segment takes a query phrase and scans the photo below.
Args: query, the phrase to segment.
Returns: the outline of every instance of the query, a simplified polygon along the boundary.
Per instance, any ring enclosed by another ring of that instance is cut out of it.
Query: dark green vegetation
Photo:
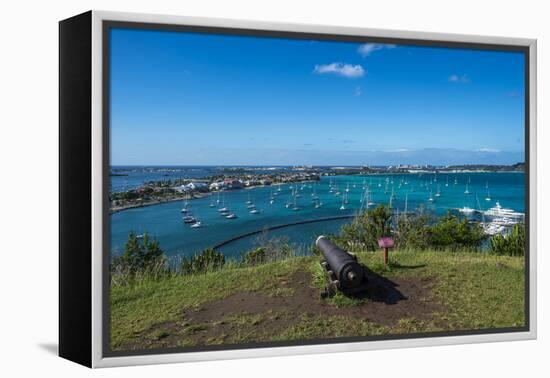
[[[374,209],[369,210],[354,219],[351,224],[343,226],[340,234],[332,237],[333,241],[353,251],[374,251],[379,249],[378,240],[384,236],[391,236],[395,239],[396,247],[403,250],[412,249],[417,250],[428,249],[446,251],[480,251],[485,237],[481,224],[473,223],[450,214],[440,218],[434,218],[429,215],[421,213],[404,214],[397,217],[393,215],[391,209],[385,206],[380,206]]]
[[[523,225],[514,225],[511,232],[506,235],[497,235],[491,238],[490,242],[491,252],[499,255],[518,256],[523,256],[525,251],[525,245],[526,241],[525,228]]]
[[[488,251],[481,252],[482,235],[477,225],[449,216],[436,220],[420,215],[409,215],[395,219],[387,208],[379,207],[364,214],[331,238],[340,245],[356,253],[361,263],[368,267],[373,288],[360,297],[347,297],[340,294],[322,301],[319,295],[325,284],[324,274],[319,265],[319,255],[295,256],[292,247],[283,240],[265,240],[262,246],[243,255],[241,261],[226,261],[223,255],[213,250],[207,250],[193,257],[177,261],[166,261],[157,243],[146,235],[141,238],[131,235],[122,256],[113,260],[111,271],[111,347],[115,350],[124,350],[221,344],[229,344],[354,336],[364,336],[511,327],[524,326],[524,271],[523,244],[526,236],[521,225],[505,237],[492,237]],[[376,243],[378,237],[392,234],[398,245],[390,253],[390,264],[386,269]]]

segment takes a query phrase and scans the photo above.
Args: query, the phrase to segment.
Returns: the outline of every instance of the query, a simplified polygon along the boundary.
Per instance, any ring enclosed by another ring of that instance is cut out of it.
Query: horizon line
[[[466,166],[512,166],[520,164],[525,164],[525,161],[521,161],[514,163],[506,164],[484,163],[470,163],[448,164],[436,165],[438,164],[406,164],[402,163],[398,164],[364,164],[360,165],[326,164],[319,164],[315,165],[309,164],[190,164],[192,163],[184,164],[179,163],[157,164],[109,164],[110,167],[185,167],[183,166],[192,167],[380,167],[401,166],[424,167],[443,167]]]

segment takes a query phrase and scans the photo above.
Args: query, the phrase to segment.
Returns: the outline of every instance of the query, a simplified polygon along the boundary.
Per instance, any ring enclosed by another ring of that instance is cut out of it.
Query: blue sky
[[[150,165],[299,165],[457,164],[466,163],[510,164],[524,160],[524,59],[521,53],[395,45],[349,43],[123,29],[112,29],[111,34],[111,161],[113,165],[141,164]]]

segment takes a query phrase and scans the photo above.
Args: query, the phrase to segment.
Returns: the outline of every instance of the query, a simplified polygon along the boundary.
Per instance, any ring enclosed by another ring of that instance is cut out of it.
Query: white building
[[[191,190],[198,190],[205,189],[209,186],[206,183],[202,182],[192,182],[188,184],[187,183],[186,187]]]

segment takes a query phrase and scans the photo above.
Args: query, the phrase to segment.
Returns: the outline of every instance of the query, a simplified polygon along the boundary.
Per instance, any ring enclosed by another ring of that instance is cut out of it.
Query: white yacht
[[[497,201],[495,206],[491,208],[483,213],[487,216],[495,217],[520,218],[524,216],[524,214],[508,208],[504,208],[500,205],[499,201]]]
[[[470,215],[468,214],[473,214],[475,211],[475,209],[473,209],[467,206],[462,207],[464,208],[459,209],[459,212],[463,214]]]
[[[504,226],[491,222],[492,223],[487,223],[483,225],[483,227],[485,234],[492,236],[504,232],[505,228]]]

